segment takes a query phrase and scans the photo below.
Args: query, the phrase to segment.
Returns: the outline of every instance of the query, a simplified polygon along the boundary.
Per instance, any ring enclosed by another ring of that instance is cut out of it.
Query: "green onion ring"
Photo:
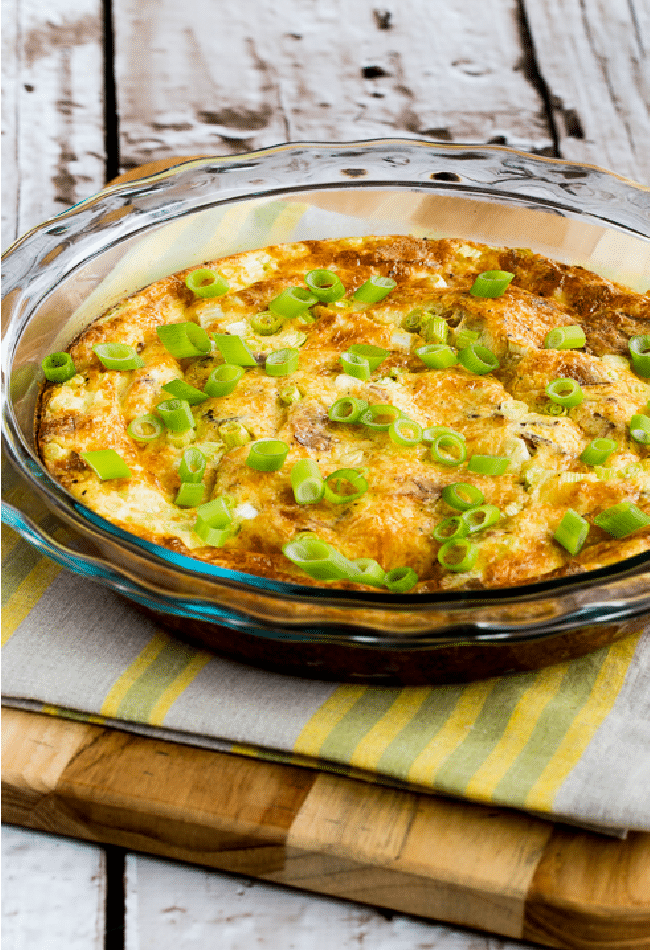
[[[360,420],[363,425],[372,430],[379,431],[388,431],[392,423],[402,415],[401,410],[394,406],[389,404],[374,404],[369,406],[361,415]]]
[[[385,298],[396,286],[396,281],[389,277],[385,277],[378,275],[373,275],[362,285],[356,290],[353,296],[356,301],[366,304],[373,304],[378,302]]]
[[[546,386],[545,391],[550,400],[567,408],[576,407],[582,403],[584,396],[580,386],[573,378],[559,378],[554,380]]]
[[[174,398],[186,400],[190,405],[197,405],[208,399],[208,394],[194,387],[180,379],[175,379],[163,385],[162,389]]]
[[[442,495],[443,500],[451,507],[460,511],[465,511],[475,507],[483,503],[485,499],[482,491],[472,484],[459,482],[448,485],[443,488]]]
[[[325,479],[324,496],[326,501],[336,504],[344,504],[354,502],[368,491],[368,482],[361,472],[352,468],[343,468],[332,473]],[[342,491],[341,489],[347,482],[351,487],[353,491]]]
[[[224,363],[214,368],[211,372],[204,386],[204,394],[208,397],[216,398],[226,396],[232,393],[243,376],[245,372],[244,368],[240,364]]]
[[[433,461],[446,466],[454,467],[463,463],[467,456],[467,448],[462,437],[455,433],[451,432],[449,433],[443,433],[437,436],[430,445],[430,456]]]
[[[496,356],[487,348],[474,343],[459,350],[458,356],[458,360],[463,367],[470,372],[479,375],[487,374],[499,368],[499,362]]]
[[[279,350],[274,351],[267,356],[265,366],[267,375],[275,377],[290,375],[298,369],[300,353],[299,349],[295,348],[284,348]]]
[[[477,454],[473,454],[468,463],[468,471],[478,474],[493,476],[499,476],[504,474],[509,467],[510,461],[509,457]]]
[[[268,303],[268,308],[271,312],[287,319],[291,319],[300,315],[310,307],[317,303],[318,299],[314,293],[304,287],[294,286],[285,289]]]
[[[466,533],[470,535],[497,523],[501,517],[501,512],[497,506],[490,504],[484,504],[464,511],[460,516],[462,521],[466,528]]]
[[[400,416],[391,423],[388,429],[389,436],[392,442],[403,447],[413,447],[419,444],[422,440],[423,431],[421,426],[416,421],[404,416]]]
[[[314,269],[305,274],[304,280],[307,286],[313,295],[317,297],[319,301],[326,303],[337,301],[345,295],[345,288],[337,274],[330,270],[324,269]]]
[[[189,447],[184,452],[180,463],[178,472],[181,482],[196,483],[201,482],[205,473],[206,463],[206,459],[202,452],[196,447]]]
[[[178,359],[190,358],[204,355],[210,352],[211,348],[210,338],[208,334],[203,328],[192,322],[180,322],[167,324],[156,327],[156,332],[162,344],[172,356]]]
[[[199,298],[213,298],[225,294],[229,288],[229,283],[222,275],[215,271],[205,268],[199,268],[190,272],[187,276],[185,282],[187,287]]]
[[[187,401],[179,399],[171,399],[161,402],[156,406],[156,410],[160,415],[169,431],[178,433],[187,431],[195,426],[194,420],[190,405]]]
[[[76,369],[73,361],[69,353],[65,352],[55,352],[44,358],[41,364],[44,373],[47,380],[51,382],[65,382],[72,378],[76,373]]]
[[[594,518],[594,523],[608,533],[617,538],[623,538],[637,530],[650,525],[650,516],[641,510],[638,506],[631,502],[622,502],[605,510]]]
[[[583,464],[591,466],[601,465],[605,463],[610,455],[616,450],[617,444],[614,440],[607,438],[596,438],[585,448],[581,454],[580,459]]]
[[[484,272],[478,275],[470,289],[470,294],[474,296],[488,298],[495,298],[503,295],[515,275],[509,272],[498,270]]]
[[[256,314],[250,317],[249,322],[251,327],[255,333],[261,336],[268,336],[277,334],[282,328],[285,322],[285,318],[281,315],[268,310]]]
[[[144,360],[138,355],[133,347],[124,343],[115,342],[111,343],[98,344],[93,347],[93,351],[106,369],[120,371],[128,371],[144,367]]]
[[[291,484],[296,504],[313,504],[318,502],[323,498],[325,490],[325,484],[317,463],[310,459],[301,459],[292,466],[290,477]]]
[[[188,507],[193,508],[199,506],[203,501],[207,487],[201,482],[195,482],[186,481],[182,482],[173,503],[180,507]]]
[[[283,465],[289,450],[289,446],[283,441],[269,438],[259,440],[253,443],[250,448],[248,456],[246,460],[246,465],[251,468],[258,471],[278,471]]]
[[[437,343],[435,344],[431,343],[415,349],[416,354],[429,369],[446,369],[456,364],[459,360],[451,347],[445,344]]]
[[[471,570],[475,563],[479,552],[479,547],[465,538],[460,538],[445,542],[440,548],[437,555],[438,560],[442,567],[453,572],[463,572]]]
[[[329,419],[334,422],[353,424],[359,423],[362,415],[368,408],[368,403],[365,401],[352,396],[347,396],[339,398],[329,409],[328,412]]]
[[[253,367],[257,365],[254,357],[240,336],[232,334],[214,334],[214,340],[226,364],[233,364],[241,366],[249,366]]]
[[[162,435],[164,428],[161,419],[150,413],[141,415],[133,419],[127,428],[128,435],[137,442],[146,443],[151,442]]]
[[[544,348],[560,350],[581,348],[586,345],[586,339],[584,331],[580,325],[569,325],[562,327],[554,328],[547,333],[544,340]]]
[[[468,532],[467,527],[460,515],[455,515],[445,519],[433,527],[432,534],[433,539],[440,543],[444,543],[450,540],[454,540],[465,537]]]
[[[386,573],[384,583],[388,590],[392,593],[404,593],[412,589],[418,582],[419,578],[414,569],[405,566],[394,568]]]

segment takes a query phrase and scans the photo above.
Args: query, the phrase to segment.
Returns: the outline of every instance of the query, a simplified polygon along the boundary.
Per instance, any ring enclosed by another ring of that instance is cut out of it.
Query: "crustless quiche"
[[[50,474],[86,506],[133,535],[204,562],[281,581],[416,593],[515,586],[600,568],[650,550],[650,299],[578,267],[564,265],[524,250],[500,249],[461,240],[423,240],[398,236],[301,242],[246,252],[169,276],[132,295],[93,323],[68,349],[43,361],[47,377],[36,422],[39,451]]]

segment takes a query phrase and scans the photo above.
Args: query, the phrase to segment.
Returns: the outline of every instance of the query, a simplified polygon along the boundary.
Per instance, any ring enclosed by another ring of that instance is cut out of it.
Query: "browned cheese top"
[[[48,471],[77,499],[129,533],[196,559],[247,573],[305,584],[316,583],[286,558],[281,547],[302,532],[311,532],[349,558],[374,558],[384,569],[411,566],[420,577],[415,592],[512,586],[599,568],[650,550],[650,529],[644,527],[619,540],[592,523],[597,514],[620,502],[631,502],[650,515],[650,463],[647,446],[630,437],[629,422],[634,413],[648,413],[649,381],[635,373],[629,359],[629,338],[650,332],[650,299],[578,267],[557,263],[525,250],[497,249],[467,241],[372,237],[308,242],[269,247],[206,263],[226,278],[230,289],[222,296],[202,300],[186,287],[187,270],[160,280],[129,297],[91,325],[70,347],[77,373],[66,383],[45,385],[38,420],[38,447]],[[177,360],[160,342],[155,327],[184,320],[196,323],[210,332],[240,336],[256,359],[230,395],[210,398],[192,408],[194,427],[182,434],[168,432],[144,445],[129,437],[127,425],[170,397],[161,386],[178,378],[202,389],[212,369],[224,361],[216,345],[203,357]],[[407,448],[392,441],[386,431],[329,421],[328,408],[347,394],[374,404],[390,404],[425,428],[446,425],[464,437],[468,460],[475,454],[505,456],[510,460],[505,475],[489,476],[433,461],[428,442]],[[451,571],[440,565],[434,527],[456,513],[442,498],[443,487],[458,482],[474,484],[500,512],[500,520],[472,536],[480,551],[469,571]],[[427,342],[422,330],[409,331],[401,324],[413,310],[445,318],[452,349],[468,330],[499,359],[498,369],[480,376],[457,363],[446,370],[428,369],[415,351]],[[197,510],[176,505],[181,457],[191,444],[207,459],[205,500],[226,497],[232,510],[233,535],[220,547],[205,545],[194,530]],[[314,305],[306,315],[286,320],[278,332],[267,336],[254,332],[249,321],[286,287],[304,286],[304,275],[315,267],[335,270],[347,290],[340,302]],[[314,459],[324,478],[342,468],[354,468],[365,476],[369,490],[352,503],[296,504],[290,481],[291,466],[300,459]],[[339,358],[355,342],[386,348],[388,355],[365,382],[346,374]],[[290,448],[281,470],[260,473],[245,464],[253,440],[282,439]],[[92,349],[100,342],[128,342],[142,356],[144,367],[129,371],[106,370]],[[130,479],[100,480],[79,453],[113,447],[132,470]],[[549,415],[545,387],[557,377],[579,382],[584,402],[560,416]],[[589,535],[581,551],[573,556],[552,536],[568,508],[589,521]],[[498,298],[473,297],[469,291],[478,273],[501,269],[515,274],[506,292]],[[352,302],[352,293],[373,274],[393,278],[397,285],[381,302],[363,307]],[[550,328],[581,325],[587,338],[585,347],[568,350],[546,349],[543,341]],[[265,371],[265,355],[288,346],[299,350],[299,368],[290,376],[273,377]],[[583,464],[580,454],[596,436],[615,439],[617,448],[602,467]],[[248,443],[229,448],[224,423],[243,425]]]

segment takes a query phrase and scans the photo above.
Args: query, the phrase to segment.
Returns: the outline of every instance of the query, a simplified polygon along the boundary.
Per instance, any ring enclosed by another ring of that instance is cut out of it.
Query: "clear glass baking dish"
[[[564,262],[581,264],[644,292],[650,284],[650,191],[599,168],[543,158],[501,147],[462,147],[394,139],[346,143],[284,145],[242,155],[194,160],[137,181],[113,186],[27,233],[4,256],[2,448],[23,488],[3,504],[3,521],[55,561],[82,576],[113,589],[181,635],[238,659],[300,675],[417,683],[461,680],[532,668],[576,656],[650,625],[650,552],[597,572],[512,589],[447,593],[434,596],[361,593],[286,584],[210,566],[130,536],[82,506],[46,474],[34,448],[34,416],[44,355],[65,347],[76,334],[117,300],[166,274],[225,254],[287,240],[316,239],[348,235],[401,233],[435,237],[458,236],[506,246],[527,247]],[[44,502],[50,516],[39,521],[30,516],[32,497]]]

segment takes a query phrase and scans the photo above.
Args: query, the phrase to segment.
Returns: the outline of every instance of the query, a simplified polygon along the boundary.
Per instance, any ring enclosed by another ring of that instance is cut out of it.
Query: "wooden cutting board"
[[[96,725],[68,721],[6,708],[2,720],[2,818],[9,823],[153,854],[450,923],[561,948],[639,950],[650,948],[650,834],[631,833],[625,841],[580,831],[515,812],[384,787],[297,766],[287,766],[135,736]]]

